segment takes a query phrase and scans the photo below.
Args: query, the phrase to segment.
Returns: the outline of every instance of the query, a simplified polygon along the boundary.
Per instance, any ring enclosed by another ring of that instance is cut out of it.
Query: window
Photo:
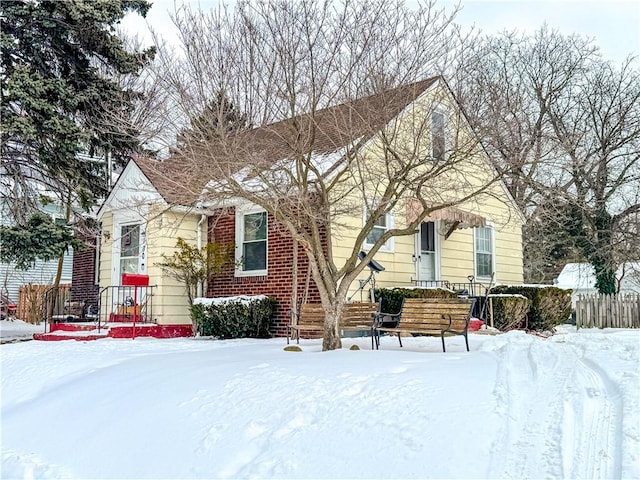
[[[435,252],[435,222],[423,222],[420,229],[421,245],[421,252]]]
[[[490,277],[494,271],[494,252],[493,229],[489,227],[474,228],[475,238],[475,253],[476,275],[478,277]]]
[[[365,247],[371,247],[381,238],[384,233],[393,227],[393,217],[392,213],[388,212],[377,219],[371,231],[367,236],[365,240]],[[381,248],[382,251],[392,251],[393,247],[393,238],[390,238]],[[368,212],[365,208],[364,223],[368,218]]]
[[[446,146],[445,131],[445,116],[442,112],[434,111],[431,117],[431,131],[432,153],[432,157],[434,161],[440,161],[444,159]]]
[[[239,248],[236,255],[240,265],[239,271],[248,274],[265,274],[267,269],[267,213],[263,211],[259,212],[242,213],[237,216],[237,244]]]
[[[120,239],[120,276],[124,273],[138,273],[139,269],[140,245],[140,224],[133,224],[131,225],[125,225],[121,226]]]

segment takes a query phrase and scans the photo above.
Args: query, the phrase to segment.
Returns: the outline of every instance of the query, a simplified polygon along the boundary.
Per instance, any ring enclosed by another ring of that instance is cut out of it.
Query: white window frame
[[[483,280],[491,280],[491,274],[487,275],[479,275],[478,270],[477,254],[480,253],[484,254],[491,253],[491,269],[494,274],[494,278],[495,280],[496,266],[496,256],[495,233],[495,229],[493,225],[488,224],[484,227],[475,227],[473,230],[473,251],[474,273],[476,279]],[[488,229],[490,232],[491,248],[491,252],[478,251],[477,246],[477,233],[479,228]]]
[[[395,221],[393,211],[384,213],[385,221],[385,232],[395,227]],[[380,248],[379,251],[383,252],[392,253],[394,252],[394,237],[390,237]],[[366,223],[368,218],[368,210],[366,204],[363,208],[363,228]],[[373,247],[373,244],[368,242],[366,237],[363,244],[363,250],[368,250]]]
[[[448,157],[448,151],[450,146],[449,131],[449,116],[446,108],[441,105],[437,105],[432,111],[430,117],[430,126],[429,124],[430,132],[430,156],[433,161],[446,161]],[[433,119],[435,114],[443,116],[443,129],[444,151],[441,159],[437,160],[434,154],[434,138]]]
[[[236,208],[235,223],[235,260],[236,262],[235,277],[242,277],[265,276],[268,272],[268,262],[269,254],[268,227],[269,217],[265,210],[259,207]],[[243,252],[244,238],[244,216],[257,213],[265,213],[266,226],[265,251],[265,269],[257,270],[244,270]]]

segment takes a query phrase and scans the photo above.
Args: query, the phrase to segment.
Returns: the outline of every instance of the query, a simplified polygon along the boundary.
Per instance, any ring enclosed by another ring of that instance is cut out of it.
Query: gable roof
[[[295,117],[241,132],[232,137],[235,152],[239,152],[257,168],[267,167],[280,160],[303,154],[329,154],[359,142],[367,141],[398,115],[430,87],[442,78],[437,76],[431,78],[378,93]],[[188,206],[195,205],[206,184],[215,177],[213,164],[224,165],[232,169],[237,162],[232,158],[208,146],[189,154],[177,154],[167,160],[138,159],[134,161],[167,203]]]

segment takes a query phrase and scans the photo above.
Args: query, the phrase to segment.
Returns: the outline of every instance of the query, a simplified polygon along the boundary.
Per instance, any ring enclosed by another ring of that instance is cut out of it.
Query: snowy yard
[[[0,322],[0,342],[4,343],[28,340],[32,339],[34,333],[43,333],[45,330],[45,325],[43,324],[38,325],[30,324],[20,320],[10,321],[4,320]]]
[[[465,352],[463,338],[448,339],[447,353],[442,353],[439,338],[411,338],[401,350],[395,338],[383,338],[380,351],[371,351],[369,338],[345,339],[343,350],[321,353],[320,341],[302,341],[303,353],[284,352],[285,339],[218,341],[186,339],[164,340],[152,339],[14,343],[0,346],[2,377],[2,478],[105,478],[518,478],[558,478],[607,479],[640,477],[640,406],[639,361],[640,331],[606,330],[580,330],[565,326],[550,340],[517,332],[494,336],[470,334],[471,353]],[[361,351],[347,349],[357,343]]]

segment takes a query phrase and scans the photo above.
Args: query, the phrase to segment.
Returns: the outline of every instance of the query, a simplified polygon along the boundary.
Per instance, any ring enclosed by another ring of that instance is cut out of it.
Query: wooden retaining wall
[[[605,295],[599,294],[591,294],[589,295],[580,295],[576,303],[576,324],[577,328],[587,328],[591,327],[604,328],[640,328],[640,295],[634,294]]]

